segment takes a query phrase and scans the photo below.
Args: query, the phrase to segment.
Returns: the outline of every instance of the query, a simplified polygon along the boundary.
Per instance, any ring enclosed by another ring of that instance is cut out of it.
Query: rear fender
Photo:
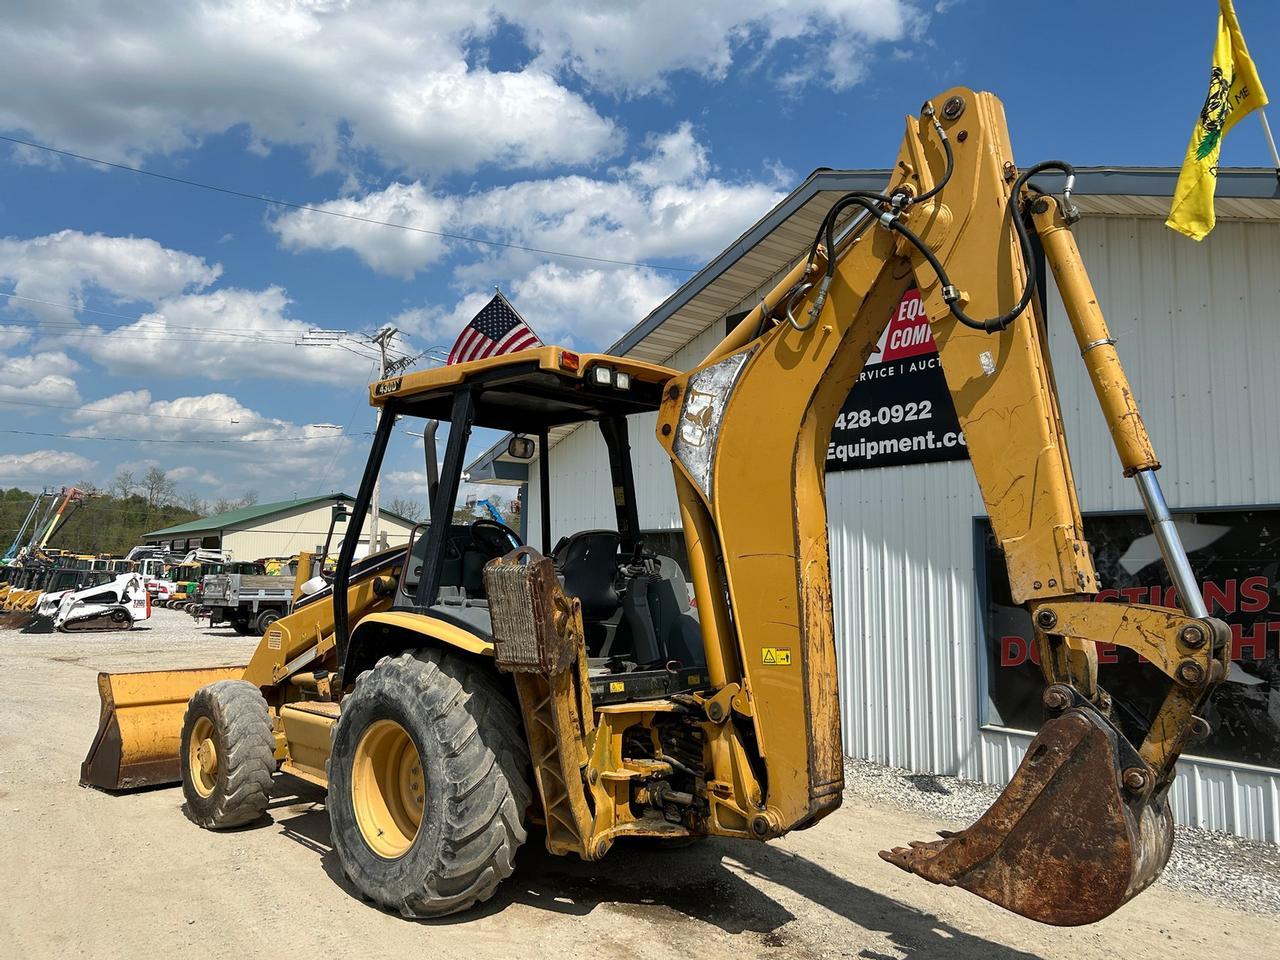
[[[425,614],[406,611],[387,611],[366,616],[353,629],[343,670],[344,682],[350,682],[360,673],[372,667],[379,658],[407,649],[428,646],[447,646],[476,658],[492,660],[494,656],[494,647],[491,639],[439,618]]]

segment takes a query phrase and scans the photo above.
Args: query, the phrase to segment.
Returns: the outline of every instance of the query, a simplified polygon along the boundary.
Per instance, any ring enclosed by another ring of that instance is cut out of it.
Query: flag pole
[[[1277,147],[1264,109],[1260,108],[1258,112],[1260,117],[1265,137],[1269,146],[1277,179],[1280,183],[1280,152],[1277,151]]]

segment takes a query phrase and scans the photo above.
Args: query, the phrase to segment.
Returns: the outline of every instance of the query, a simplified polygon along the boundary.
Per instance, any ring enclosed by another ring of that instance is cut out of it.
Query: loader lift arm
[[[811,252],[698,367],[668,384],[657,436],[672,458],[712,682],[737,691],[730,700],[736,724],[749,730],[756,754],[749,773],[727,752],[707,778],[713,822],[742,821],[760,838],[808,826],[839,805],[842,773],[825,493],[826,449],[835,418],[889,316],[908,286],[919,287],[984,500],[1007,563],[1013,597],[1031,612],[1046,682],[1047,721],[1011,782],[988,814],[963,833],[881,854],[885,859],[935,882],[958,885],[1033,919],[1056,924],[1087,923],[1105,916],[1156,879],[1171,851],[1172,823],[1167,797],[1176,759],[1197,721],[1194,715],[1227,671],[1227,632],[1222,622],[1209,618],[1154,475],[1159,466],[1071,234],[1070,168],[1056,162],[1016,171],[1000,102],[991,95],[955,88],[911,118],[891,182],[884,194],[854,193],[836,202]],[[1030,219],[1054,276],[1126,475],[1135,479],[1184,609],[1090,602],[1100,587],[1083,531],[1035,283],[1030,233]],[[1170,689],[1142,744],[1130,744],[1111,720],[1109,698],[1097,684],[1095,639],[1140,651],[1171,679]],[[1029,177],[1049,167],[1069,174],[1062,203],[1035,187]],[[759,785],[759,796],[733,786],[745,780]],[[841,227],[838,217],[850,208],[858,213]]]

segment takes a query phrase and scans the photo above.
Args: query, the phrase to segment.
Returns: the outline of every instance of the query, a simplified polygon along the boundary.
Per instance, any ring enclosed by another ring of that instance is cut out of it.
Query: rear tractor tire
[[[434,918],[461,911],[488,899],[513,870],[513,856],[526,838],[524,816],[532,796],[527,748],[514,702],[502,691],[497,673],[452,651],[426,648],[385,658],[357,679],[335,726],[328,768],[331,839],[349,880],[361,896],[408,918]]]
[[[256,686],[242,680],[223,680],[201,687],[189,700],[183,723],[180,756],[183,788],[188,814],[197,825],[213,830],[243,826],[260,818],[267,808],[276,764],[274,753],[275,742],[267,703]]]

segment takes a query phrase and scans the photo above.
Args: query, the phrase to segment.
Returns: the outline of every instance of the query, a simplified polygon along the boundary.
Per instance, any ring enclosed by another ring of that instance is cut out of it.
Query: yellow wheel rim
[[[420,756],[411,738],[402,726],[392,720],[379,720],[364,732],[356,748],[352,776],[352,799],[356,822],[365,841],[376,854],[385,859],[397,859],[410,848],[420,827],[425,806],[425,779]]]
[[[216,787],[218,767],[218,754],[213,723],[208,717],[201,716],[197,719],[192,728],[192,732],[188,746],[189,754],[189,766],[193,786],[198,794],[203,797],[209,797]]]

